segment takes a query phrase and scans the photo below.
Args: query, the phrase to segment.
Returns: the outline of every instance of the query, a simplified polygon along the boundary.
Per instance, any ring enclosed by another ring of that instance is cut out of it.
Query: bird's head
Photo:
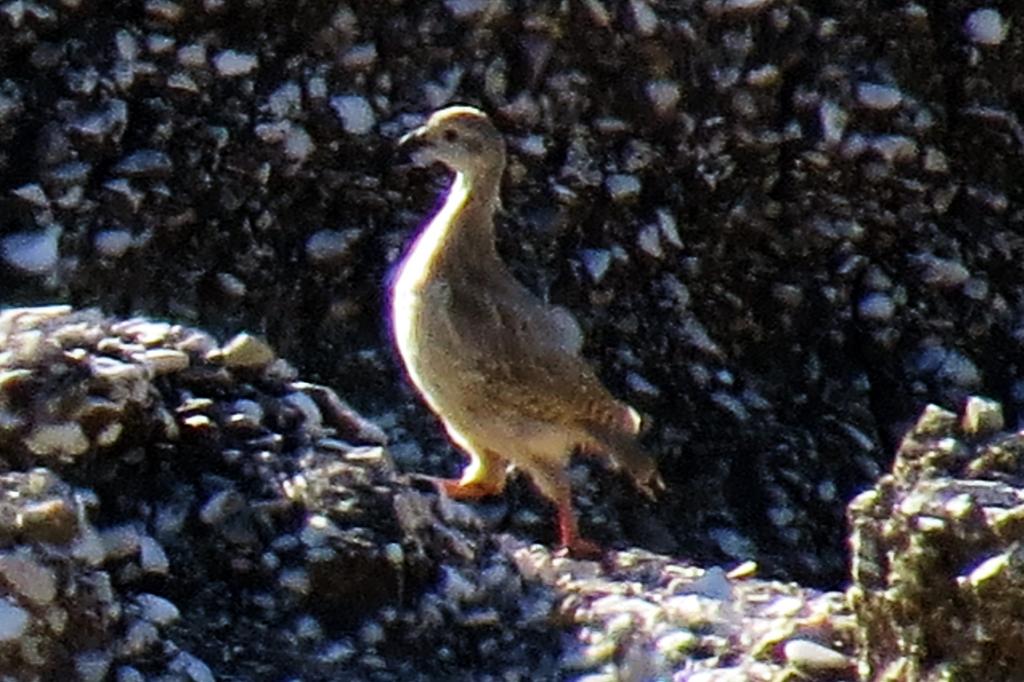
[[[400,138],[399,145],[409,150],[414,161],[419,164],[441,162],[452,170],[470,177],[478,176],[485,172],[492,173],[496,171],[500,177],[505,161],[505,143],[500,133],[484,112],[470,106],[451,106],[433,113],[423,125]]]

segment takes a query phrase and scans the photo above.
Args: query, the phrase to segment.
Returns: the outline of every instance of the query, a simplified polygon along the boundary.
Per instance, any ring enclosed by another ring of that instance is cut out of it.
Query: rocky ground
[[[519,567],[524,555],[547,566],[544,554],[516,543],[551,540],[550,513],[525,485],[477,511],[481,519],[437,504],[408,474],[458,471],[459,459],[401,376],[381,316],[389,269],[435,201],[445,179],[403,164],[393,141],[431,110],[455,100],[484,107],[510,140],[500,249],[533,289],[571,309],[586,329],[588,354],[609,386],[652,418],[646,444],[657,454],[670,490],[656,505],[639,504],[628,483],[582,462],[573,471],[584,531],[650,567],[647,550],[729,570],[753,559],[762,575],[820,588],[843,588],[850,576],[845,505],[889,468],[901,438],[929,402],[958,412],[973,393],[1000,403],[1010,431],[1019,423],[1022,293],[1022,10],[1015,3],[598,0],[519,4],[506,0],[446,0],[434,3],[0,0],[0,304],[66,303],[100,309],[77,325],[101,329],[97,338],[72,337],[66,375],[46,376],[50,393],[34,399],[35,374],[47,365],[28,354],[7,357],[4,487],[40,508],[3,517],[20,529],[4,542],[6,575],[52,575],[27,597],[9,576],[0,618],[7,632],[84,632],[81,647],[58,644],[85,676],[128,667],[142,673],[265,679],[297,668],[282,652],[300,656],[304,677],[337,675],[341,662],[402,677],[487,669],[550,674],[572,661],[631,666],[629,651],[668,651],[654,669],[685,670],[694,660],[741,666],[749,637],[692,627],[668,605],[681,588],[674,564],[623,574],[626,583],[661,587],[605,633],[581,605],[578,626],[557,628],[544,616],[511,645],[447,594],[437,604],[444,643],[409,646],[411,600],[355,630],[310,605],[325,587],[306,564],[321,546],[291,525],[322,517],[343,529],[347,503],[336,491],[355,480],[391,490],[381,502],[395,521],[368,539],[346,534],[324,541],[343,556],[354,546],[377,546],[370,573],[387,577],[371,589],[361,583],[324,604],[426,593],[452,569],[500,576],[503,571],[547,615],[592,567],[563,561],[557,570],[580,578],[541,578]],[[181,555],[165,529],[176,529],[168,505],[202,528],[232,526],[225,544],[196,557],[186,542]],[[89,357],[114,357],[140,394],[99,392],[101,405],[79,406],[78,382],[106,380]],[[139,314],[188,326],[142,338],[116,324]],[[807,641],[853,655],[846,629],[808,627]],[[781,667],[804,630],[761,648],[752,660]],[[242,370],[215,350],[289,359]],[[259,499],[255,520],[226,522],[242,500]],[[115,657],[103,633],[139,638]],[[115,533],[73,555],[79,533]],[[27,672],[53,657],[20,650]],[[519,622],[512,605],[494,607],[501,623]],[[966,558],[935,575],[969,575]],[[634,622],[652,623],[651,638],[633,638]],[[42,510],[43,537],[22,526]],[[748,578],[718,579],[733,597]],[[63,603],[72,587],[88,619]],[[866,670],[893,669],[883,659],[861,658]],[[676,662],[663,634],[691,655]],[[83,563],[99,575],[70,581]],[[482,591],[512,589],[496,576]]]
[[[396,472],[377,428],[360,417],[329,389],[297,380],[294,369],[255,338],[243,334],[222,345],[202,331],[141,319],[115,321],[94,312],[53,307],[9,310],[0,315],[0,622],[0,680],[160,680],[537,679],[647,680],[657,678],[773,680],[786,668],[827,674],[827,679],[852,679],[853,621],[841,595],[754,579],[752,563],[725,575],[638,550],[610,552],[601,562],[572,560],[486,527],[471,510]]]

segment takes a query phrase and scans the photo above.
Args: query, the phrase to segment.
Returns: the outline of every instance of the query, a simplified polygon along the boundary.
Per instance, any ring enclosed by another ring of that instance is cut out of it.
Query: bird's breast
[[[445,389],[446,378],[450,381],[457,362],[453,357],[450,331],[446,325],[448,302],[448,285],[444,280],[436,277],[423,277],[421,272],[404,266],[396,281],[392,294],[392,328],[396,345],[410,379],[431,406],[437,411]]]

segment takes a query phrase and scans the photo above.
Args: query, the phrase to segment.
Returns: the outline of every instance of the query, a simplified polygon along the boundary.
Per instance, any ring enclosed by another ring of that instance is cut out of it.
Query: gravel
[[[295,448],[293,426],[313,413],[257,391],[216,394],[224,378],[269,371],[284,395],[304,392],[324,415],[316,429],[347,428],[315,442],[337,459],[385,435],[404,446],[402,464],[426,474],[454,476],[462,462],[400,373],[381,316],[390,271],[439,196],[444,178],[406,164],[394,142],[434,108],[458,101],[484,107],[511,143],[498,226],[499,248],[528,287],[574,313],[587,333],[583,351],[607,383],[648,417],[644,445],[657,455],[669,489],[656,504],[639,503],[615,473],[584,457],[572,467],[583,532],[609,545],[692,557],[704,566],[756,559],[763,575],[837,589],[850,577],[844,505],[886,469],[908,424],[930,403],[957,410],[975,392],[1000,400],[1012,431],[1024,406],[1019,377],[1021,224],[1020,182],[1024,132],[1019,113],[1020,20],[1007,4],[886,5],[720,0],[680,3],[589,0],[515,7],[506,2],[459,2],[377,8],[363,3],[147,2],[109,12],[99,2],[0,2],[0,301],[6,306],[72,301],[139,324],[129,342],[67,346],[68,384],[85,377],[118,390],[91,396],[80,421],[57,401],[36,416],[5,406],[0,433],[17,433],[19,460],[6,484],[24,495],[23,530],[65,547],[72,564],[122,580],[177,576],[175,537],[187,532],[200,501],[227,490],[254,492],[220,470],[198,475],[141,521],[111,502],[87,470],[103,481],[150,460],[137,420],[194,447],[217,442],[215,460],[258,477]],[[477,508],[491,531],[550,543],[550,510],[514,476],[506,496]],[[325,621],[306,652],[310,666],[341,659],[404,678],[387,645],[364,652],[349,631]],[[227,522],[232,551],[219,567],[275,572],[300,568],[278,533],[264,552],[244,518]],[[182,593],[211,596],[211,612],[177,606],[202,635],[183,646],[217,672],[229,646],[202,625],[233,608],[204,573]],[[272,364],[225,366],[215,351],[245,329],[272,350]],[[97,528],[133,524],[140,549],[109,568]],[[482,638],[431,642],[427,658],[440,666],[477,659]],[[352,231],[346,253],[317,262],[305,249],[313,233]],[[113,658],[108,676],[159,678],[166,664]],[[80,590],[83,604],[104,615],[133,601],[107,599],[103,580]],[[549,629],[526,637],[538,668],[561,659]],[[18,365],[0,379],[1,390],[33,396],[35,369]],[[69,487],[41,498],[26,477],[37,463]],[[464,634],[488,629],[493,609],[467,616]],[[269,588],[244,603],[284,615]],[[23,334],[15,356],[40,352],[41,335]],[[293,387],[301,376],[333,387],[346,396]],[[236,618],[241,651],[261,628]],[[105,659],[69,650],[88,670],[102,670]],[[259,403],[264,421],[233,407],[238,399]],[[183,375],[197,380],[175,397],[162,392]],[[387,612],[374,618],[389,636],[399,617]],[[205,330],[168,344],[173,326]],[[519,664],[513,651],[507,665],[479,671],[496,677]],[[684,631],[665,639],[665,651],[691,638]],[[99,632],[131,625],[102,621]],[[487,647],[511,648],[497,636]]]

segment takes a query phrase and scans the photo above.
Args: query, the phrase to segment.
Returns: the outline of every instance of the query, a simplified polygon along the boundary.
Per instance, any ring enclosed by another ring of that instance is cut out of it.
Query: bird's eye
[[[447,142],[451,143],[456,141],[460,137],[457,131],[449,128],[444,131],[443,135],[443,139]]]

